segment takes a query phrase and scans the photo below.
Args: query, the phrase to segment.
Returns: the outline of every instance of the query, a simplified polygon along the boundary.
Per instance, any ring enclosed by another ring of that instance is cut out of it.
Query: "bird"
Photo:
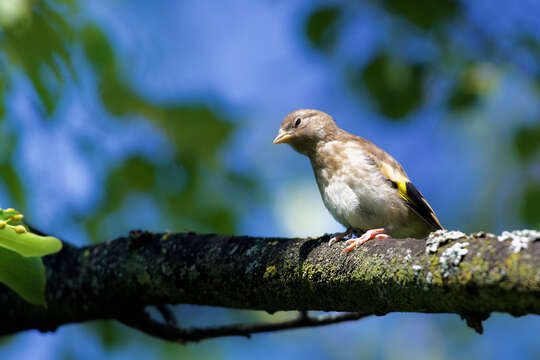
[[[432,232],[443,228],[434,211],[421,193],[413,184],[400,164],[390,155],[370,141],[341,129],[330,115],[322,111],[311,109],[300,109],[287,114],[282,121],[277,135],[273,141],[274,144],[287,143],[297,152],[309,158],[324,205],[333,217],[346,228],[345,232],[336,234],[329,240],[329,246],[348,237],[343,252],[348,252],[372,239],[401,238],[425,238]]]

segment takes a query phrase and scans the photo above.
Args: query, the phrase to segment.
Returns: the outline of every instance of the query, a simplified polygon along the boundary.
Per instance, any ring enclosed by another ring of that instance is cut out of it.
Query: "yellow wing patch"
[[[381,173],[391,181],[397,185],[398,191],[401,197],[405,200],[409,202],[413,203],[412,199],[407,195],[407,186],[408,178],[404,175],[398,170],[394,168],[386,162],[380,162],[380,169]]]
[[[405,181],[400,181],[396,183],[398,188],[399,193],[402,198],[407,201],[412,202],[410,198],[407,196],[406,183]]]
[[[393,182],[397,184],[403,182],[404,185],[407,181],[409,181],[408,177],[404,174],[402,170],[393,167],[387,163],[385,162],[380,162],[379,165],[380,170],[383,175]],[[406,193],[405,189],[404,192]]]
[[[399,194],[411,208],[417,212],[422,218],[436,228],[443,228],[436,216],[433,210],[423,196],[410,181],[401,169],[393,167],[387,163],[383,162],[380,162],[380,169],[381,173],[396,185]]]

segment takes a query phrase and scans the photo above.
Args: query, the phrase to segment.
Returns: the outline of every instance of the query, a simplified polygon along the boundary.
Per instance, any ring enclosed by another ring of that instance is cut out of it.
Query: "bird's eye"
[[[299,126],[301,122],[301,119],[299,118],[297,118],[295,122],[295,128]]]

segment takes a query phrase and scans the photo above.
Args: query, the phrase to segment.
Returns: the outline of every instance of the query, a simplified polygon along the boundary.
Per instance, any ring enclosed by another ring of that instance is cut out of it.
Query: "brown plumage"
[[[329,114],[315,110],[303,109],[292,112],[284,118],[274,143],[288,143],[298,152],[305,155],[310,159],[316,179],[324,204],[335,219],[348,229],[345,233],[337,235],[331,240],[331,244],[349,234],[367,231],[359,238],[349,240],[346,252],[372,238],[384,238],[390,236],[402,238],[407,237],[424,238],[432,231],[443,228],[431,207],[422,195],[411,182],[400,164],[391,156],[369,141],[340,129]]]

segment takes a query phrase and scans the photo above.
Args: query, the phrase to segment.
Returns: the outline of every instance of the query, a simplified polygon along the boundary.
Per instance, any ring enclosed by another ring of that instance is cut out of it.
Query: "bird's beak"
[[[284,131],[280,129],[278,134],[274,140],[273,139],[273,144],[287,143],[291,138],[292,140],[293,135],[288,132]]]

